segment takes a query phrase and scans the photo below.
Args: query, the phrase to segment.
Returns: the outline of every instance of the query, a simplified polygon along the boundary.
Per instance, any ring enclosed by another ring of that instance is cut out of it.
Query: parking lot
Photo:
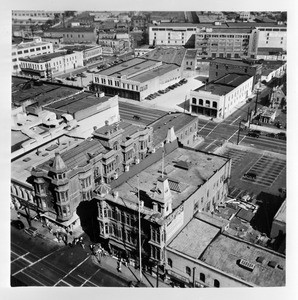
[[[216,153],[218,154],[232,158],[231,177],[229,188],[229,195],[233,198],[241,198],[245,193],[254,196],[258,195],[262,192],[266,192],[275,195],[279,195],[279,188],[286,188],[286,157],[287,156],[270,152],[247,147],[228,144]],[[255,179],[243,177],[248,173],[257,174]]]
[[[254,179],[250,179],[243,177],[240,179],[255,184],[262,185],[267,187],[271,187],[272,185],[279,176],[283,170],[286,166],[286,161],[277,158],[265,156],[263,156],[246,172],[256,174],[256,178]]]

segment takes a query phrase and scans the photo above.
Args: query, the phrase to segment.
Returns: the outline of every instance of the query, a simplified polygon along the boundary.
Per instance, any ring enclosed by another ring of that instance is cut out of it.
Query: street
[[[11,285],[14,286],[78,286],[93,286],[98,287],[102,286],[109,287],[127,287],[127,282],[94,264],[90,255],[89,251],[82,248],[78,245],[73,247],[65,246],[61,246],[56,243],[46,241],[40,238],[28,236],[24,231],[20,231],[12,227],[11,230]]]

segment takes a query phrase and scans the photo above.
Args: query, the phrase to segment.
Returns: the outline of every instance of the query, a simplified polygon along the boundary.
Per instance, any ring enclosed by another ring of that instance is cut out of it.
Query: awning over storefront
[[[68,220],[63,222],[62,221],[58,221],[56,215],[50,212],[46,212],[46,213],[40,215],[62,226],[67,227],[72,224],[79,219],[78,215],[74,212],[72,218]]]

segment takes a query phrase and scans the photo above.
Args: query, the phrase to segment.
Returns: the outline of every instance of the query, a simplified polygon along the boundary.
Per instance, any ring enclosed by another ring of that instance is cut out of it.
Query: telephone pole
[[[239,123],[238,133],[237,140],[237,146],[239,143],[240,132],[241,126],[241,120]]]
[[[256,116],[257,111],[257,107],[259,92],[260,92],[258,88],[256,89],[256,93],[255,108],[255,112],[254,112]]]

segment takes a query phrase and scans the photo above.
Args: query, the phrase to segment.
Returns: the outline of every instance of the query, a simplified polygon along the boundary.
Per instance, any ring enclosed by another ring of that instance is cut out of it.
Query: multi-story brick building
[[[230,173],[231,164],[229,159],[215,155],[177,147],[175,135],[169,133],[164,148],[158,149],[136,165],[132,166],[130,172],[123,174],[109,186],[103,183],[99,185],[95,191],[98,207],[99,234],[102,244],[110,249],[112,254],[126,258],[133,264],[139,262],[138,249],[139,251],[138,234],[141,234],[142,260],[148,268],[155,272],[157,263],[161,265],[163,273],[166,260],[166,246],[176,233],[190,221],[199,209],[210,213],[214,207],[225,200],[227,193],[227,184]],[[139,220],[137,215],[140,208],[141,233],[138,231]]]
[[[258,81],[260,80],[262,71],[262,64],[243,60],[242,61],[222,58],[216,58],[210,61],[209,70],[209,82],[216,80],[230,73],[245,74],[249,75],[254,77],[254,84]]]
[[[63,37],[63,42],[66,43],[87,43],[91,44],[96,42],[96,29],[92,27],[71,27],[69,28],[51,28],[44,32],[44,36],[47,37],[47,36],[52,37]]]
[[[92,192],[99,185],[101,177],[108,183],[115,179],[124,172],[128,172],[131,165],[137,163],[145,157],[151,148],[152,140],[152,128],[138,126],[122,122],[111,125],[107,125],[94,131],[93,137],[86,140],[66,151],[61,153],[56,153],[54,158],[48,160],[39,165],[35,166],[31,171],[32,179],[32,183],[35,193],[35,200],[42,216],[48,220],[58,224],[65,228],[72,228],[72,226],[78,226],[80,222],[76,210],[80,202],[93,199]]]

